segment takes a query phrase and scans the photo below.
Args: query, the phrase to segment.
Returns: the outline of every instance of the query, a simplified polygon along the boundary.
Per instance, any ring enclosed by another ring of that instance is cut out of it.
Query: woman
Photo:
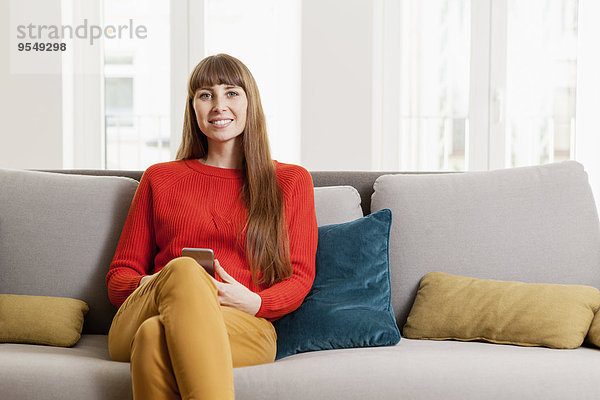
[[[271,161],[264,116],[256,83],[246,66],[232,56],[220,54],[203,59],[190,75],[182,142],[175,161],[153,165],[145,171],[133,200],[115,255],[106,278],[110,301],[119,308],[109,331],[109,348],[112,360],[131,362],[133,394],[138,399],[234,399],[233,368],[272,362],[276,353],[276,335],[271,322],[296,309],[310,290],[314,277],[317,231],[311,175],[303,167]],[[215,279],[191,258],[180,256],[184,247],[212,248],[215,255]]]

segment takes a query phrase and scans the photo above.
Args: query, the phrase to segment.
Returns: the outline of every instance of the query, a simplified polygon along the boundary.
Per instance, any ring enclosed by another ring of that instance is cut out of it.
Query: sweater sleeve
[[[265,318],[273,321],[298,308],[312,287],[315,275],[315,261],[318,233],[315,210],[313,182],[310,173],[303,168],[297,167],[291,187],[286,187],[287,182],[280,183],[284,192],[285,203],[285,216],[288,226],[288,235],[291,261],[293,269],[293,273],[291,277],[275,284],[259,292],[262,302],[261,306],[256,316]]]
[[[106,277],[109,298],[112,304],[119,307],[132,292],[137,288],[142,277],[151,273],[152,261],[156,248],[154,236],[152,212],[152,193],[150,181],[147,170],[142,177],[133,199],[115,254]]]

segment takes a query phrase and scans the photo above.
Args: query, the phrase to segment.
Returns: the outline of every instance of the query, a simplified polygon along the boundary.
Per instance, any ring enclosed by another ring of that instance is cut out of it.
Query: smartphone
[[[215,277],[214,262],[214,253],[212,249],[194,248],[182,248],[182,256],[185,256],[193,258],[199,264],[212,276]]]

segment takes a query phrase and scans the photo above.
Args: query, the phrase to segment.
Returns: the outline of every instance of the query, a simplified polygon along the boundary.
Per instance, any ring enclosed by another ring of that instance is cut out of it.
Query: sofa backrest
[[[84,333],[107,333],[116,309],[108,300],[105,277],[114,254],[129,207],[142,173],[138,171],[67,170],[44,172],[0,169],[0,293],[40,295],[76,298],[86,301],[91,308],[85,319]],[[360,196],[354,188],[347,186],[337,186],[329,188],[315,188],[315,197],[318,225],[351,221],[363,215]],[[321,177],[327,179],[328,173],[322,173]]]
[[[400,172],[368,171],[311,171],[314,187],[348,186],[354,187],[358,192],[360,196],[363,215],[369,214],[371,209],[371,197],[373,193],[373,186],[375,181],[379,176],[387,174],[397,174]],[[116,176],[132,178],[139,182],[144,171],[107,170],[72,169],[70,170],[47,170],[44,172],[49,172],[65,174],[87,175],[94,176]],[[438,172],[403,172],[403,174],[412,175],[419,175],[438,174]]]
[[[586,174],[577,162],[494,171],[453,174],[398,173],[349,171],[311,172],[315,188],[348,185],[357,189],[360,199],[347,187],[315,192],[318,225],[343,222],[383,208],[392,208],[393,218],[390,251],[392,302],[399,326],[403,326],[415,296],[419,281],[425,273],[436,270],[474,277],[535,282],[588,284],[600,288],[600,237],[598,217]],[[105,333],[116,310],[108,301],[104,278],[111,260],[134,192],[143,171],[59,170],[60,174],[0,170],[0,292],[75,297],[87,301],[91,309],[84,328],[85,333]]]
[[[392,285],[392,302],[399,327],[403,326],[412,305],[421,278],[429,272],[440,271],[469,277],[539,283],[578,284],[600,287],[600,231],[597,211],[586,173],[581,165],[573,161],[561,163],[484,172],[468,172],[460,174],[443,174],[427,176],[390,175],[382,176],[375,182],[372,203],[372,211],[390,207],[393,215],[390,250],[390,262]]]
[[[0,293],[40,295],[76,298],[86,301],[90,307],[84,326],[84,333],[106,333],[116,309],[109,303],[105,283],[107,268],[111,261],[138,181],[128,178],[69,175],[41,172],[10,170],[0,170]]]

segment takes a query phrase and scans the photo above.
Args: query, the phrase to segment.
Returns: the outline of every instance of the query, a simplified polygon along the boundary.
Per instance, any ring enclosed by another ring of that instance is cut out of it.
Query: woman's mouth
[[[227,125],[232,122],[233,122],[233,119],[222,119],[218,120],[214,120],[208,121],[212,124],[216,126],[222,127]]]

